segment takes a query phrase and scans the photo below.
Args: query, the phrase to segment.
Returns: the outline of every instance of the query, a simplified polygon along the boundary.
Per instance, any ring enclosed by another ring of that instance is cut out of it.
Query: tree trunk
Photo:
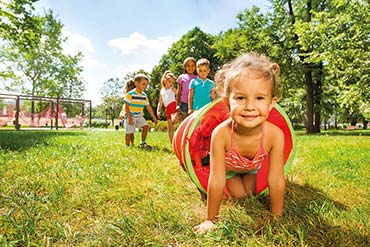
[[[314,96],[314,109],[315,119],[314,132],[316,133],[320,133],[321,117],[321,104],[322,88],[323,70],[323,66],[322,62],[320,62],[317,67],[318,70],[316,82]]]
[[[310,134],[314,133],[313,119],[314,113],[314,104],[313,91],[313,87],[312,72],[308,65],[305,65],[305,72],[306,92],[306,121],[305,125],[306,129],[306,133]]]
[[[305,114],[306,119],[305,123],[306,131],[309,134],[314,133],[314,127],[313,123],[314,117],[314,88],[312,76],[312,72],[309,64],[305,63],[305,57],[300,55],[300,60],[304,67],[305,78],[306,90],[306,116]],[[310,23],[311,21],[312,0],[307,0],[306,5],[306,23]],[[291,21],[293,27],[295,23],[295,17],[293,9],[292,0],[288,0],[288,11]],[[308,51],[302,51],[302,47],[299,44],[299,37],[295,32],[294,37],[296,44],[299,53],[304,53]]]

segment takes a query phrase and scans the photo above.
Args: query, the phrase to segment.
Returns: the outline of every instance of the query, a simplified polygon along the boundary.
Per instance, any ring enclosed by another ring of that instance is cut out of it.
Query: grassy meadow
[[[124,131],[63,131],[23,131],[1,130],[0,138],[0,246],[370,246],[370,131],[325,132],[320,135],[308,135],[297,133],[297,151],[295,159],[287,178],[287,188],[284,218],[279,220],[271,219],[268,209],[268,196],[259,196],[240,201],[225,201],[222,206],[217,230],[204,236],[195,235],[191,228],[205,219],[206,209],[204,201],[186,173],[181,169],[169,143],[167,132],[150,132],[147,140],[154,150],[148,151],[137,148],[124,148]],[[140,138],[138,132],[135,138],[137,145]]]

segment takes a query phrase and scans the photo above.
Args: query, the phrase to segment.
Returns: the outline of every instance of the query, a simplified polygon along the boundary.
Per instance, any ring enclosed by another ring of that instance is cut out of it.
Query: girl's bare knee
[[[243,199],[247,197],[246,193],[242,193],[244,194],[238,194],[233,198],[238,199]]]
[[[230,192],[230,195],[233,197],[231,198],[238,199],[242,199],[246,198],[247,195],[245,191],[240,190],[238,191],[234,191]]]

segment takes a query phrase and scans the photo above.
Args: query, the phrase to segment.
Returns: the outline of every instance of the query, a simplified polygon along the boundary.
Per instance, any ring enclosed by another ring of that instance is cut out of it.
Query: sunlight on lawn
[[[268,208],[268,197],[260,196],[240,202],[227,201],[223,204],[217,230],[207,236],[195,236],[190,228],[205,218],[206,207],[193,183],[179,165],[165,132],[150,132],[147,141],[154,148],[150,152],[135,147],[125,148],[123,131],[100,132],[96,131],[0,131],[0,214],[1,218],[0,239],[1,246],[26,245],[30,244],[46,246],[142,246],[146,245],[163,246],[315,246],[366,246],[369,242],[369,215],[370,204],[369,183],[370,145],[368,136],[318,135],[314,136],[298,135],[297,156],[287,177],[288,183],[284,218],[279,221],[270,218]],[[140,140],[137,134],[136,143]]]

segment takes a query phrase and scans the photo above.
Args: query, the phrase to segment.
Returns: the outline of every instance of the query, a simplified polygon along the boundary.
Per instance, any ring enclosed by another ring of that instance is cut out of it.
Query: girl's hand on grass
[[[215,222],[214,224],[211,220],[207,220],[202,223],[194,227],[193,226],[193,231],[198,234],[205,234],[210,231],[215,229],[216,227]]]

